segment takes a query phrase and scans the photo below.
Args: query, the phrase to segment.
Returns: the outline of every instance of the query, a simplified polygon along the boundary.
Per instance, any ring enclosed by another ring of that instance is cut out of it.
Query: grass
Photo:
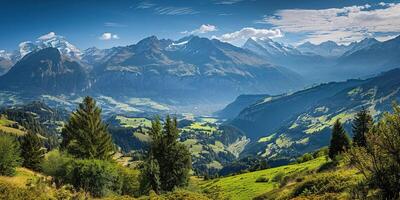
[[[278,188],[279,188],[279,183],[271,181],[267,182],[256,182],[257,178],[262,177],[269,178],[267,179],[272,180],[277,174],[282,173],[286,175],[290,175],[299,172],[303,170],[314,170],[326,162],[325,157],[319,157],[319,158],[306,162],[300,164],[296,164],[284,166],[253,172],[232,176],[226,177],[205,181],[199,182],[200,186],[204,189],[215,187],[219,187],[229,199],[236,200],[244,200],[251,199],[255,197]]]
[[[16,169],[16,175],[11,177],[5,176],[0,176],[0,182],[4,182],[8,184],[13,185],[20,187],[25,187],[28,182],[28,180],[37,178],[37,176],[38,174],[28,169],[19,167],[19,168]]]
[[[141,126],[144,127],[151,127],[151,121],[145,118],[130,118],[122,116],[117,116],[116,118],[120,123],[123,127],[132,128],[137,128]]]
[[[308,116],[302,117],[302,120],[306,122],[310,122],[310,123],[307,127],[307,129],[303,131],[304,133],[309,134],[313,134],[323,130],[323,129],[331,127],[335,122],[338,119],[340,119],[342,123],[352,119],[354,117],[355,113],[351,113],[343,112],[336,115],[328,117],[327,115],[324,115],[317,117]]]
[[[263,142],[267,142],[271,140],[276,134],[275,132],[274,134],[272,134],[269,136],[259,138],[258,142],[260,143]]]
[[[217,130],[217,128],[209,125],[207,123],[195,122],[191,124],[191,125],[184,128],[183,129],[183,130],[192,131],[197,131],[210,132],[210,133],[218,131]]]
[[[20,136],[25,134],[25,132],[21,130],[16,128],[8,127],[10,125],[16,123],[16,122],[9,120],[3,116],[0,116],[0,131],[2,131],[6,133],[14,134]]]

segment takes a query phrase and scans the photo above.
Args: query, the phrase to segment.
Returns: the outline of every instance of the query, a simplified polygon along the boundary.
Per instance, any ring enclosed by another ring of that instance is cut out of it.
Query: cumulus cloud
[[[245,27],[238,31],[233,32],[231,33],[227,33],[217,37],[218,36],[213,36],[213,38],[218,39],[222,41],[231,43],[239,45],[239,44],[244,43],[247,39],[252,37],[257,38],[263,39],[264,38],[274,38],[283,37],[283,33],[278,29],[258,29],[250,27]]]
[[[103,33],[99,38],[101,40],[106,40],[119,39],[119,36],[115,34],[107,32]]]
[[[199,27],[199,28],[192,31],[184,31],[180,33],[185,34],[203,34],[205,33],[217,31],[217,27],[213,25],[209,24],[204,24]]]
[[[294,33],[301,33],[306,35],[305,41],[309,41],[315,43],[320,43],[329,40],[344,44],[360,40],[363,38],[372,36],[387,37],[400,33],[400,3],[382,3],[374,5],[367,4],[359,6],[352,6],[339,8],[317,9],[290,9],[280,10],[271,16],[266,16],[259,22],[268,24],[285,32]]]

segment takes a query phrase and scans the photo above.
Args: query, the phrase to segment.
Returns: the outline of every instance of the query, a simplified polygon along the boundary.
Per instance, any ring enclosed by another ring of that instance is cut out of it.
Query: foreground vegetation
[[[86,97],[62,128],[62,142],[57,146],[50,145],[43,128],[38,123],[27,125],[25,134],[21,135],[5,132],[0,132],[0,199],[163,199],[318,199],[398,199],[400,195],[400,113],[400,106],[394,105],[392,114],[386,113],[380,121],[374,124],[372,118],[366,110],[362,110],[355,116],[353,124],[353,141],[350,140],[338,118],[334,124],[329,147],[305,154],[289,165],[272,168],[261,158],[241,159],[227,168],[222,168],[226,172],[223,177],[194,174],[191,168],[192,163],[189,148],[179,141],[180,130],[176,119],[168,117],[163,121],[156,118],[148,129],[149,146],[144,153],[144,158],[138,161],[137,165],[127,166],[117,160],[118,149],[113,142],[109,130],[101,118],[101,110],[92,98]],[[11,121],[2,116],[2,123]]]

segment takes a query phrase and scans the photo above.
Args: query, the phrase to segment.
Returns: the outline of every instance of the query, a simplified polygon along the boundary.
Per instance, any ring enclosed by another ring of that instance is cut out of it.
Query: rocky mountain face
[[[335,82],[321,85],[289,95],[283,96],[274,100],[253,104],[241,111],[238,117],[228,123],[241,130],[251,139],[251,143],[247,146],[240,156],[253,155],[261,155],[271,159],[292,159],[299,155],[318,149],[329,144],[330,136],[330,129],[336,119],[340,119],[345,125],[347,131],[351,134],[351,128],[350,123],[356,113],[363,107],[368,109],[375,118],[379,116],[384,112],[390,110],[392,102],[400,100],[400,69],[395,69],[370,79],[362,80],[351,80],[344,82]]]
[[[4,50],[0,50],[0,76],[4,74],[12,67],[13,63],[12,59],[12,55]]]
[[[246,91],[256,92],[267,91],[271,93],[279,93],[293,89],[303,84],[300,76],[285,68],[271,65],[258,56],[251,52],[217,40],[211,40],[194,36],[175,41],[159,39],[153,36],[141,41],[134,45],[121,48],[96,70],[96,89],[110,95],[133,93],[143,97],[171,99],[178,97],[182,99],[217,101],[226,101]],[[115,87],[113,88],[108,87],[111,81]]]
[[[261,99],[270,99],[274,98],[273,96],[266,94],[261,94],[259,95],[241,95],[236,98],[233,102],[229,104],[223,109],[215,113],[218,117],[226,119],[232,119],[236,117],[242,110],[251,105],[256,103],[257,102],[261,101]]]
[[[400,67],[400,36],[396,37],[396,38],[382,42],[365,41],[368,45],[364,48],[362,48],[357,51],[346,54],[339,58],[336,65],[333,67],[337,70],[331,72],[331,76],[346,78],[358,76],[367,76],[375,74],[378,74],[383,71],[389,70],[395,68]]]
[[[81,92],[89,85],[87,74],[79,63],[63,56],[58,49],[51,47],[30,52],[20,60],[4,75],[0,77],[1,90],[8,90],[22,92],[26,94],[67,94]]]
[[[307,42],[296,47],[287,46],[271,40],[249,39],[243,47],[261,56],[266,60],[274,64],[284,66],[298,73],[303,76],[305,80],[312,84],[330,81],[341,81],[353,78],[364,78],[373,76],[380,73],[394,68],[399,67],[399,37],[383,42],[380,42],[373,38],[366,38],[360,41],[352,43],[348,45],[339,45],[331,41],[324,42],[317,45]]]
[[[342,55],[352,47],[344,45],[339,45],[336,43],[332,41],[327,41],[321,43],[317,45],[309,42],[302,44],[297,47],[301,52],[310,53],[323,56],[326,57],[338,57]]]

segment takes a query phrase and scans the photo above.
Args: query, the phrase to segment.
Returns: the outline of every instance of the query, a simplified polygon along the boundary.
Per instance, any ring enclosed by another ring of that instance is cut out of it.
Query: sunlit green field
[[[244,200],[251,199],[255,197],[265,193],[279,187],[279,183],[271,181],[275,175],[282,172],[286,175],[290,175],[299,172],[303,170],[312,170],[316,169],[326,162],[326,157],[319,157],[319,158],[303,163],[284,166],[258,171],[243,174],[221,178],[205,181],[200,182],[201,187],[205,189],[207,188],[211,188],[215,186],[219,187],[223,192],[229,199],[238,200]],[[260,177],[265,177],[270,180],[267,182],[256,182],[256,179]]]

